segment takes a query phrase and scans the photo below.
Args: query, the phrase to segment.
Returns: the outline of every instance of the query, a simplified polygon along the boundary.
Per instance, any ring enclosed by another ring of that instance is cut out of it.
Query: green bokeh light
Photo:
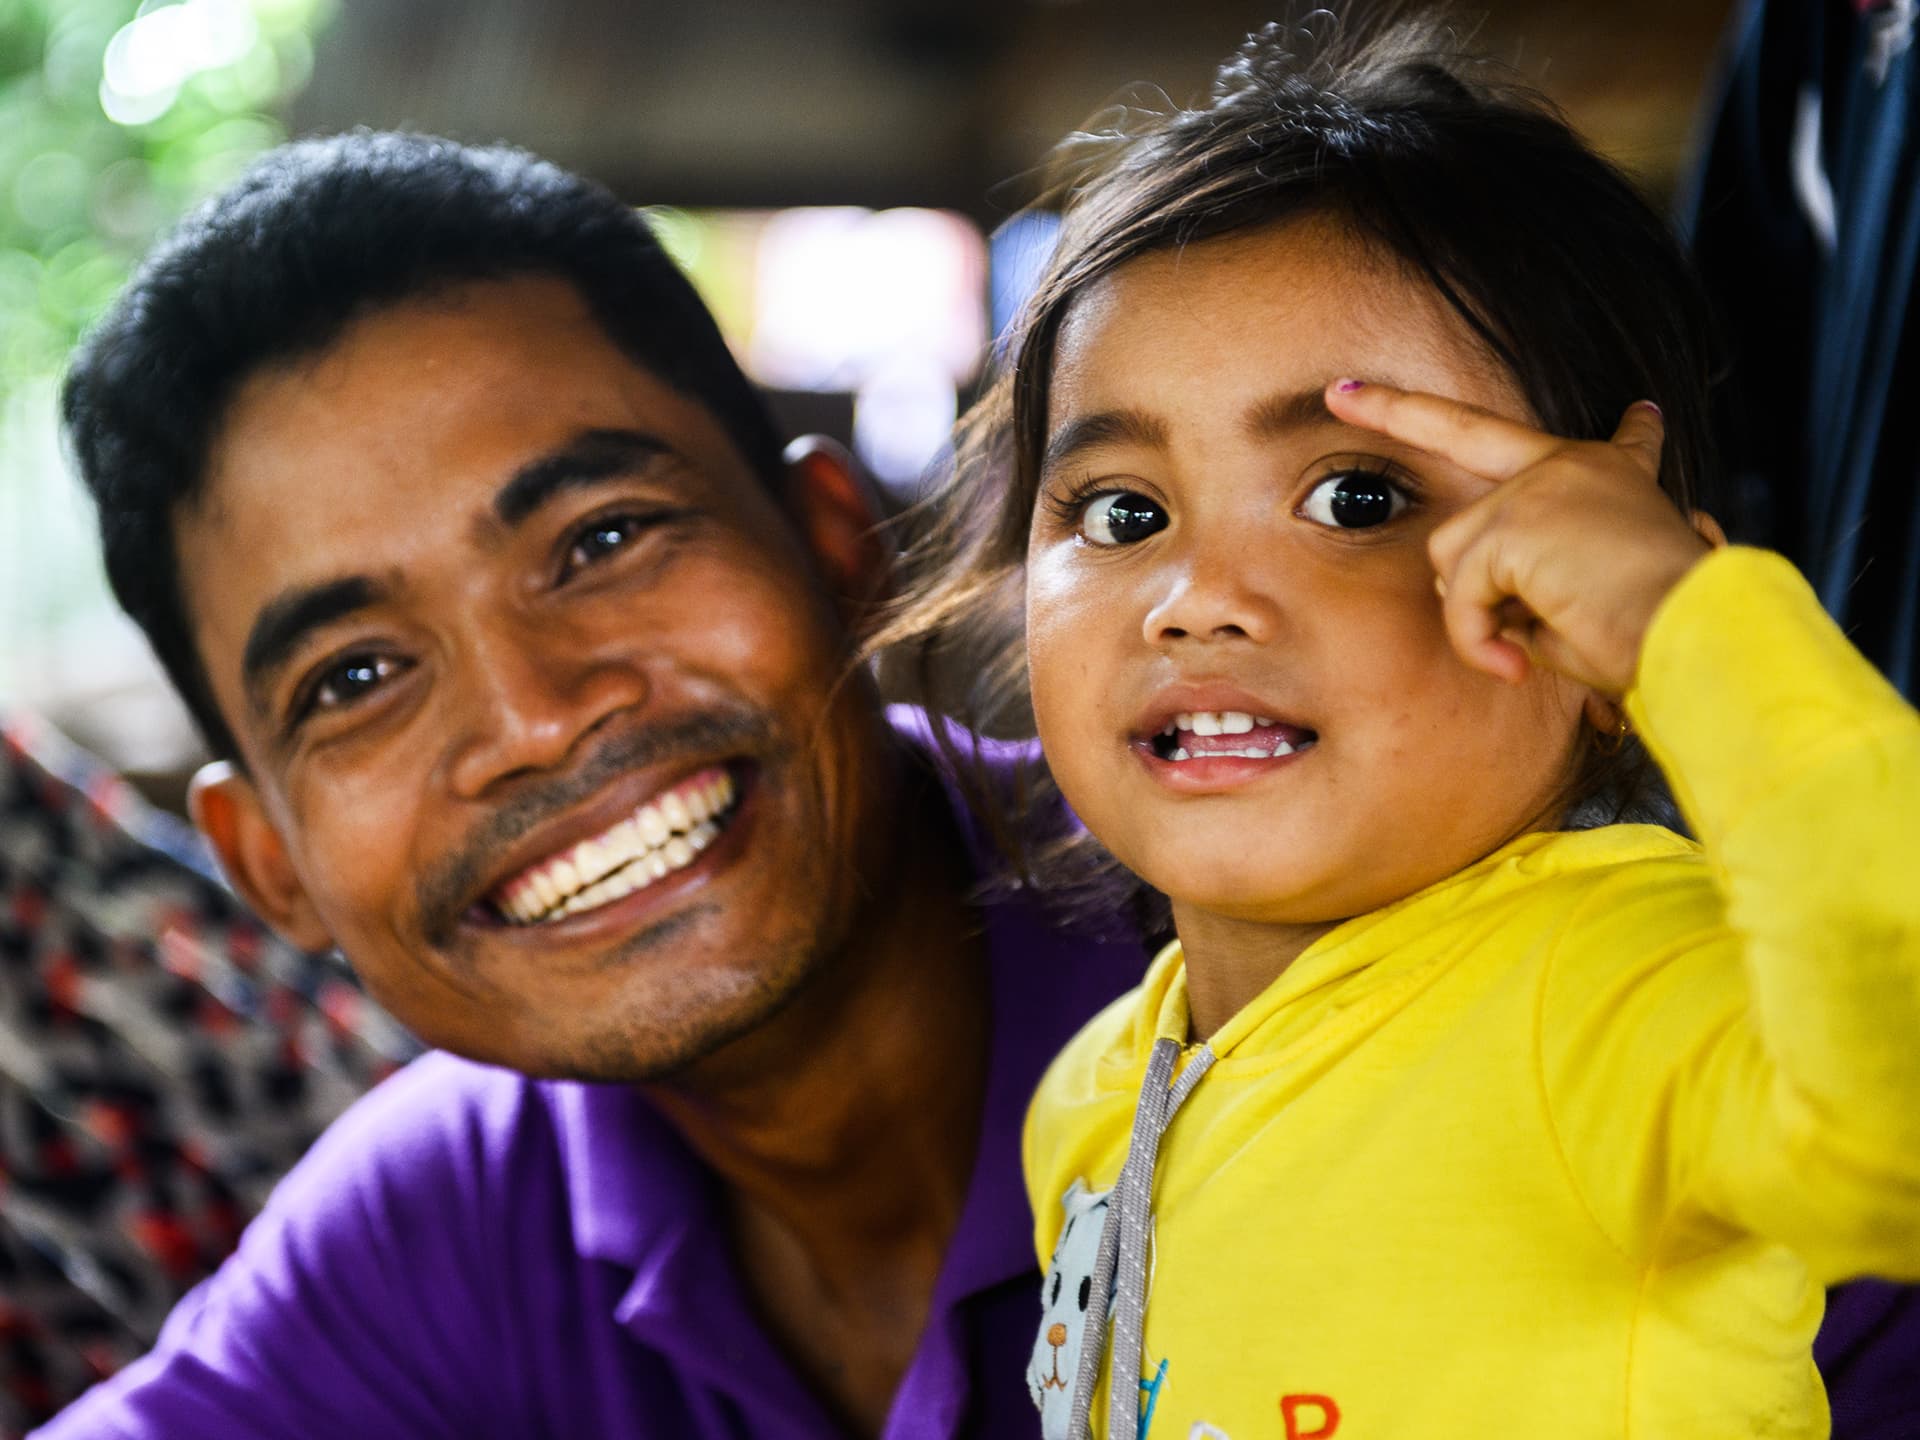
[[[111,300],[146,247],[165,225],[285,136],[279,113],[312,73],[314,34],[326,23],[335,0],[0,0],[0,704],[19,675],[16,657],[29,642],[107,603],[72,479],[62,472],[52,421],[56,380],[74,343]],[[149,43],[128,72],[123,40],[121,74],[167,82],[144,100],[142,124],[115,123],[106,106],[117,103],[108,77],[108,47],[140,23]]]

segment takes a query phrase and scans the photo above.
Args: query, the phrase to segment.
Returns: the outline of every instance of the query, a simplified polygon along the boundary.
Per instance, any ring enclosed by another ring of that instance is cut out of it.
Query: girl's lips
[[[1213,757],[1238,757],[1254,759],[1281,758],[1312,745],[1318,737],[1315,731],[1243,712],[1221,712],[1182,713],[1151,737],[1149,743],[1158,758],[1178,762]]]
[[[1216,793],[1242,788],[1272,776],[1309,758],[1318,742],[1314,732],[1293,730],[1300,743],[1283,738],[1266,749],[1249,744],[1230,746],[1220,742],[1254,739],[1259,732],[1251,731],[1242,736],[1196,737],[1212,748],[1195,751],[1181,746],[1165,747],[1160,736],[1134,743],[1130,748],[1155,782],[1176,793],[1193,794]]]
[[[1256,729],[1274,729],[1309,737],[1313,733],[1297,715],[1290,714],[1286,704],[1273,697],[1257,696],[1234,685],[1210,681],[1193,681],[1168,685],[1156,692],[1138,714],[1132,733],[1141,740],[1177,730],[1207,736],[1222,734],[1245,734]]]

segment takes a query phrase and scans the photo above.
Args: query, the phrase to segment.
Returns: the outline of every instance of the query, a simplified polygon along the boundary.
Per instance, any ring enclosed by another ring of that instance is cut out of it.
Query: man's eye
[[[1138,493],[1115,491],[1094,496],[1085,506],[1081,514],[1080,531],[1089,542],[1101,546],[1117,546],[1138,543],[1166,527],[1169,521],[1165,510],[1154,501]]]
[[[342,708],[362,698],[402,670],[402,662],[393,657],[378,655],[353,655],[329,665],[317,672],[296,703],[296,715],[303,716],[314,711]]]
[[[568,552],[569,565],[578,566],[591,564],[627,544],[643,528],[638,516],[617,515],[596,520],[584,528],[575,538]]]
[[[668,512],[656,513],[618,513],[599,517],[587,523],[573,537],[566,552],[565,567],[568,573],[596,563],[629,545],[644,532],[672,518]]]
[[[1319,483],[1307,496],[1298,513],[1311,521],[1331,528],[1364,529],[1384,524],[1401,513],[1410,501],[1402,488],[1382,474],[1354,471],[1333,476]]]

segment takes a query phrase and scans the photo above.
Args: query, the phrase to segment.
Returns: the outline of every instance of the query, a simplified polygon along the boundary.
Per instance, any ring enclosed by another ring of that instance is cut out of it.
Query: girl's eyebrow
[[[1074,416],[1061,425],[1047,444],[1039,469],[1043,479],[1064,463],[1087,450],[1104,446],[1136,446],[1146,448],[1165,448],[1169,441],[1167,426],[1159,417],[1135,408],[1124,407]],[[1345,425],[1327,409],[1323,385],[1272,394],[1250,406],[1241,424],[1254,439],[1274,439],[1314,425]]]
[[[1041,462],[1040,472],[1043,477],[1079,453],[1096,447],[1129,445],[1150,448],[1164,448],[1168,438],[1167,426],[1158,417],[1137,409],[1122,408],[1075,416],[1058,428],[1048,443]]]
[[[1255,439],[1273,439],[1310,426],[1342,423],[1327,409],[1323,385],[1315,388],[1275,393],[1250,407],[1242,424],[1246,432]]]

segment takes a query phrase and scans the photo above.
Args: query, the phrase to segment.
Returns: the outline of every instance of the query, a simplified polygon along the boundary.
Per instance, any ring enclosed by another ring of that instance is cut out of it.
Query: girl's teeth
[[[1176,740],[1182,733],[1212,738],[1222,735],[1236,735],[1247,734],[1257,728],[1271,728],[1275,723],[1271,718],[1238,711],[1219,712],[1180,712],[1165,724],[1158,735],[1169,740]]]
[[[1221,735],[1246,734],[1257,728],[1264,729],[1273,727],[1277,723],[1272,717],[1237,711],[1217,712],[1181,712],[1167,721],[1158,734],[1171,737],[1181,732],[1210,737]]]

